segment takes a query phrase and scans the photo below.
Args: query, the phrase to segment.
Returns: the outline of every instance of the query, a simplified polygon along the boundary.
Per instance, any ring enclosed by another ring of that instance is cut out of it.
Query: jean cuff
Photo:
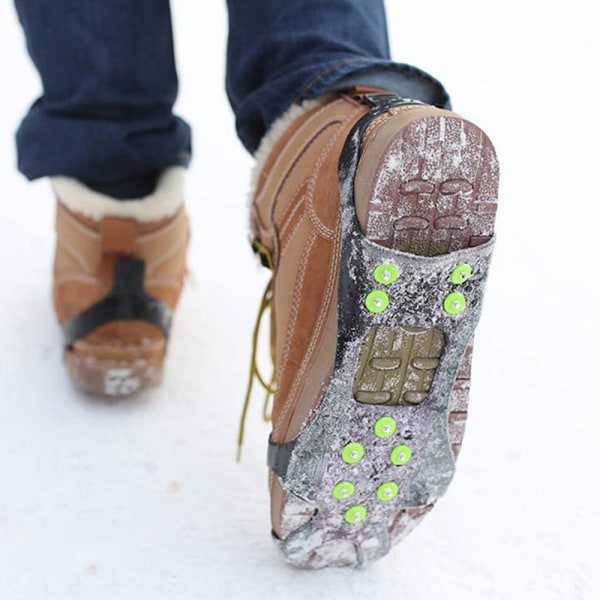
[[[381,88],[398,94],[403,97],[422,101],[428,104],[447,109],[451,108],[450,97],[442,84],[436,79],[427,73],[411,65],[378,60],[366,65],[352,62],[341,63],[331,66],[314,79],[303,91],[297,101],[314,98],[326,93],[347,90],[357,86],[363,86]]]

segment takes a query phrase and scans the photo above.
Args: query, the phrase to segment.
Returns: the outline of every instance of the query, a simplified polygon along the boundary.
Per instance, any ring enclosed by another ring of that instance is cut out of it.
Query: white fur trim
[[[323,103],[327,96],[316,99],[306,100],[300,104],[294,104],[281,116],[273,123],[262,139],[257,150],[254,155],[256,161],[251,174],[250,199],[253,198],[259,176],[274,147],[280,138],[287,130],[293,122],[308,112],[314,109]]]
[[[99,220],[107,216],[126,218],[132,218],[139,222],[152,222],[174,215],[182,204],[184,200],[184,174],[186,169],[182,167],[171,167],[162,172],[158,180],[155,191],[150,195],[139,199],[125,200],[116,199],[101,193],[97,192],[75,179],[62,176],[51,177],[51,182],[58,200],[70,210],[81,214],[94,220]]]

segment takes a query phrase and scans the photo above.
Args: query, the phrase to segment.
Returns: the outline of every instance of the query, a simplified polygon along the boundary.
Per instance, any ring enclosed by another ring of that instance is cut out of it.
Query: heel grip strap
[[[147,294],[144,289],[144,281],[145,261],[138,259],[118,259],[115,263],[112,289],[104,298],[67,322],[62,326],[65,348],[70,350],[76,341],[82,339],[103,325],[120,320],[143,320],[158,327],[168,339],[172,321],[172,313],[168,306],[159,300]]]

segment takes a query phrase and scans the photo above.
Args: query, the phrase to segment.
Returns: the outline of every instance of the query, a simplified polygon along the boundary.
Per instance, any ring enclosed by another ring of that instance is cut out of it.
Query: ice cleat
[[[361,566],[382,557],[418,523],[444,493],[452,479],[463,436],[467,407],[473,334],[478,321],[494,243],[494,220],[497,200],[498,166],[492,143],[478,127],[454,113],[386,93],[360,89],[294,108],[273,127],[259,149],[251,216],[254,248],[274,271],[267,297],[273,308],[274,350],[277,378],[268,455],[273,537],[287,560],[296,567]]]

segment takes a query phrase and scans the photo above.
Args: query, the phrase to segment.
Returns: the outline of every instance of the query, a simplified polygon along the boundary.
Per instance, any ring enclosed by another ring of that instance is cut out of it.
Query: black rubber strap
[[[424,103],[418,100],[401,97],[393,93],[367,93],[363,95],[363,100],[373,108],[386,110],[391,107],[410,105],[424,105]]]
[[[172,321],[172,314],[168,306],[159,300],[147,294],[144,289],[144,281],[145,261],[138,259],[119,259],[115,261],[113,287],[107,296],[89,308],[65,323],[62,327],[65,347],[69,350],[75,341],[82,339],[103,325],[119,320],[143,320],[156,326],[168,337]]]
[[[281,444],[273,443],[270,436],[268,445],[267,462],[267,466],[278,476],[283,480],[285,480],[289,463],[291,458],[292,453],[296,444],[296,440]]]

